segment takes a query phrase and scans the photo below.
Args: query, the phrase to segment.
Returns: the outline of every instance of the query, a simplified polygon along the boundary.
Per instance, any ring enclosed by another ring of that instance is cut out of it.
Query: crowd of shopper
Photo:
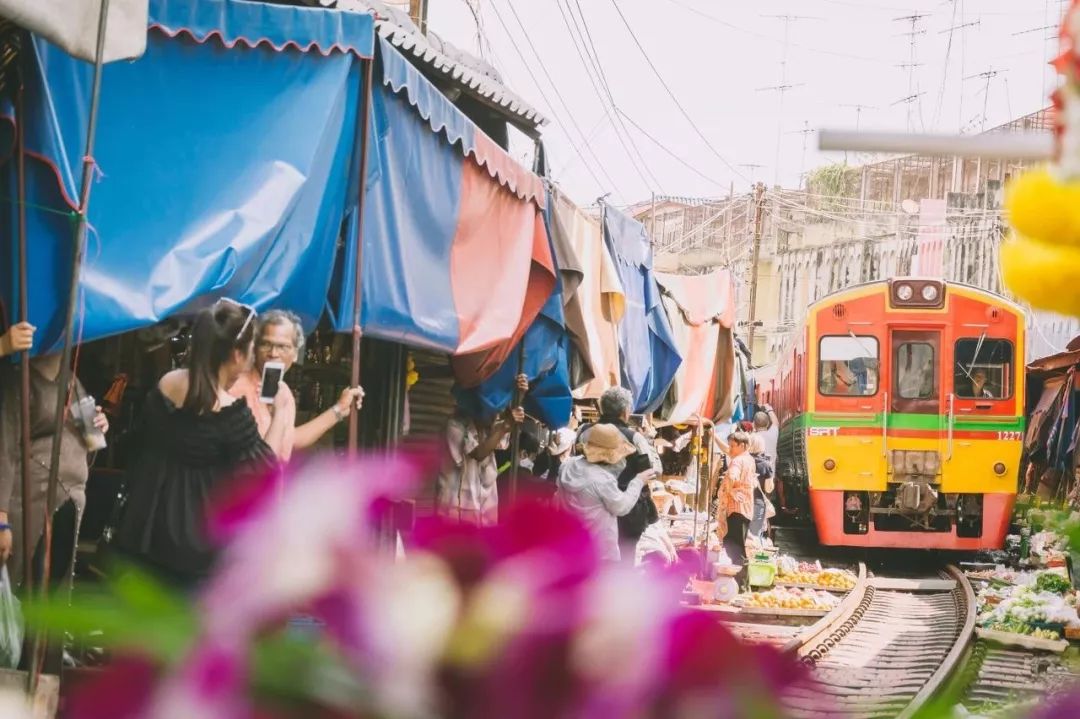
[[[118,553],[163,575],[182,588],[194,588],[212,569],[215,553],[206,531],[207,510],[224,481],[246,473],[273,474],[298,451],[311,448],[364,400],[361,387],[347,387],[329,409],[298,425],[296,401],[291,388],[282,380],[271,398],[264,395],[261,379],[268,362],[287,372],[303,354],[305,332],[297,316],[277,309],[260,316],[250,307],[224,298],[193,318],[186,367],[164,374],[148,394],[133,444],[139,448],[127,471],[126,500],[110,544]],[[629,390],[614,386],[599,397],[597,420],[580,425],[576,411],[568,427],[548,431],[531,427],[521,406],[480,417],[459,407],[446,423],[444,457],[435,488],[435,510],[446,519],[479,525],[496,525],[515,491],[519,498],[555,503],[581,515],[597,540],[603,560],[635,562],[651,552],[674,556],[651,487],[664,471],[653,432],[646,420],[632,424],[633,399]],[[772,516],[778,421],[767,405],[756,413],[752,424],[715,440],[718,456],[713,511],[722,548],[730,561],[741,568],[738,579],[745,583],[748,545],[761,544]],[[28,568],[21,566],[16,539],[21,536],[20,438],[18,433],[19,387],[15,365],[5,363],[0,372],[0,555],[19,582]],[[30,534],[40,544],[60,366],[57,354],[44,354],[31,360],[31,486],[35,488]],[[53,576],[71,573],[87,481],[89,450],[75,422],[64,421],[56,527],[71,525],[61,546],[53,543]],[[31,350],[35,328],[19,323],[0,336],[0,356]],[[701,464],[695,452],[684,480],[695,490]],[[688,435],[658,444],[684,452]],[[530,389],[527,377],[517,376],[515,388],[523,398]],[[93,424],[107,432],[109,422],[99,410]],[[511,437],[518,429],[517,456],[510,456]],[[86,394],[74,378],[70,395]]]

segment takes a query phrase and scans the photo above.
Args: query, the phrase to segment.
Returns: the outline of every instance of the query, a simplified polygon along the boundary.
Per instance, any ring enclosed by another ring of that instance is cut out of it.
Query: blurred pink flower
[[[223,536],[230,536],[219,566],[200,598],[202,636],[181,666],[170,669],[154,691],[134,697],[152,719],[249,719],[292,716],[331,716],[326,708],[290,713],[252,697],[248,663],[254,641],[300,611],[323,622],[324,636],[364,689],[363,705],[350,710],[351,717],[482,719],[622,719],[692,715],[735,716],[751,702],[766,703],[800,673],[774,650],[744,647],[710,616],[681,608],[678,600],[696,556],[674,569],[641,572],[599,560],[596,544],[578,516],[530,501],[511,508],[499,526],[478,528],[434,518],[419,522],[404,559],[397,562],[377,544],[375,532],[387,502],[408,495],[433,469],[432,455],[389,454],[366,457],[358,462],[320,461],[301,468],[284,487],[267,498],[253,484],[239,490],[214,518]]]

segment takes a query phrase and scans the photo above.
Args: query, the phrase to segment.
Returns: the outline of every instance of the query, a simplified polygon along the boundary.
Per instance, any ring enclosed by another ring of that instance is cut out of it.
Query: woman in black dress
[[[218,486],[244,471],[268,471],[276,466],[275,456],[261,436],[248,405],[227,393],[237,378],[251,367],[255,319],[254,309],[225,299],[198,315],[192,329],[189,368],[167,373],[148,397],[140,431],[140,453],[128,474],[129,497],[115,537],[115,548],[185,588],[193,588],[210,572],[215,554],[206,534],[205,523],[211,497]],[[294,425],[295,407],[292,393],[282,381],[273,404],[273,415],[269,435]]]

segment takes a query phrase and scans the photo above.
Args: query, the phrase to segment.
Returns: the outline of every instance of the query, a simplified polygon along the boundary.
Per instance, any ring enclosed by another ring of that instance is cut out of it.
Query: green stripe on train
[[[811,427],[867,427],[882,428],[882,414],[878,413],[856,417],[846,417],[832,414],[814,413],[802,413],[785,424],[805,429]],[[906,430],[943,431],[947,430],[947,417],[939,415],[904,413],[888,413],[888,429]],[[1023,417],[996,418],[977,421],[956,417],[952,428],[956,431],[974,432],[1025,431],[1025,421]]]

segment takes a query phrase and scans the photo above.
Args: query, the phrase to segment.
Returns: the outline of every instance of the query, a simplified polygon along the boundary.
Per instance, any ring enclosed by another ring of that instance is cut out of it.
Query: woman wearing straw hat
[[[646,483],[657,474],[655,470],[649,469],[640,473],[631,480],[625,490],[619,490],[616,480],[625,467],[626,458],[636,452],[635,446],[625,438],[620,430],[613,425],[597,424],[588,432],[583,449],[583,455],[574,457],[563,463],[558,477],[558,497],[562,506],[578,513],[585,521],[597,542],[602,559],[616,561],[621,559],[617,518],[630,512],[637,502]]]

